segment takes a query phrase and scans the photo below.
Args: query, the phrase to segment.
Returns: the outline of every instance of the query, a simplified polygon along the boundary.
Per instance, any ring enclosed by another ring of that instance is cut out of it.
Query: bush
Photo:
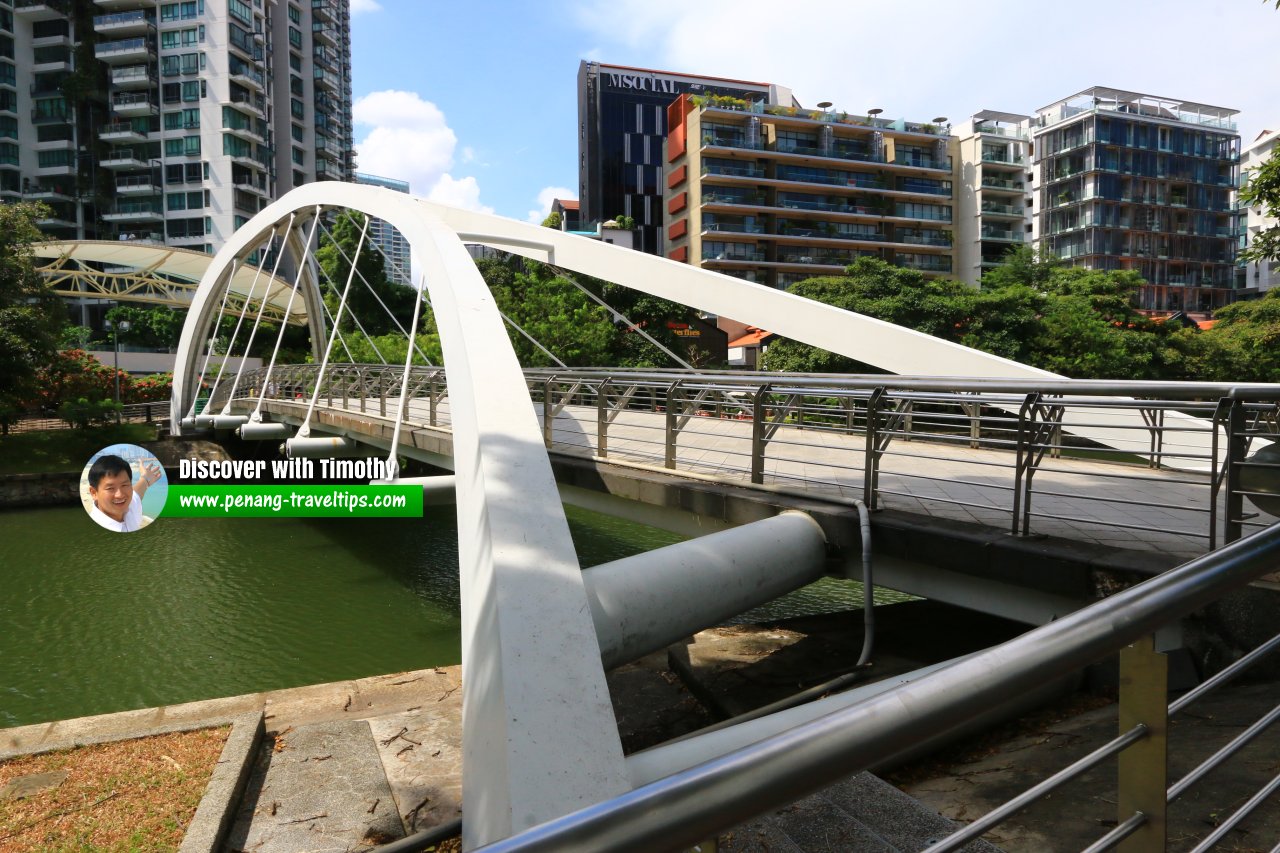
[[[93,425],[110,423],[116,420],[122,406],[111,399],[104,399],[92,401],[84,397],[73,400],[64,401],[58,408],[58,416],[78,428],[86,428]]]

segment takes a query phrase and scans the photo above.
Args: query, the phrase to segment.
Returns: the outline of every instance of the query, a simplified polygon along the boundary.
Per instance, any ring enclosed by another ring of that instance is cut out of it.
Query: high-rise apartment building
[[[971,285],[978,285],[984,272],[999,265],[1009,249],[1029,243],[1032,236],[1029,116],[984,109],[955,129],[958,179],[955,196],[955,277]]]
[[[1245,180],[1249,172],[1259,167],[1275,154],[1280,143],[1280,131],[1264,130],[1241,155],[1241,179]],[[1264,292],[1280,284],[1280,261],[1250,262],[1244,265],[1244,277],[1243,288],[1256,292]],[[1244,247],[1250,245],[1262,230],[1276,227],[1278,223],[1274,217],[1267,216],[1262,206],[1241,209]]]
[[[341,0],[14,0],[11,17],[0,13],[0,57],[12,54],[16,97],[0,94],[0,141],[16,140],[20,195],[49,203],[54,215],[40,224],[52,238],[143,240],[213,252],[268,201],[295,185],[320,178],[349,179],[351,174],[350,53],[347,4]],[[4,91],[6,62],[0,58],[0,93]],[[0,187],[13,188],[13,178],[0,175]]]
[[[683,95],[669,107],[666,153],[666,256],[782,289],[811,276],[839,274],[857,257],[873,257],[931,274],[950,275],[953,271],[953,189],[955,181],[953,141],[944,125],[712,98]]]
[[[732,96],[754,102],[792,104],[790,89],[769,84],[585,62],[581,62],[578,75],[579,151],[579,195],[582,228],[591,228],[599,223],[625,214],[636,222],[636,248],[651,253],[662,253],[663,150],[667,133],[667,106],[682,93]]]
[[[412,284],[410,279],[411,259],[409,243],[400,231],[381,219],[371,217],[367,239],[379,247],[383,260],[384,271],[388,280],[407,286]],[[382,187],[406,194],[410,192],[409,182],[360,173],[356,173],[355,178],[356,183]]]
[[[1148,283],[1139,295],[1140,308],[1208,311],[1232,301],[1235,294],[1236,217],[1231,198],[1236,182],[1241,142],[1232,119],[1236,110],[1096,86],[1039,109],[1033,126],[1036,181],[1034,200],[1036,239],[1047,251],[1073,265],[1092,269],[1137,271]]]

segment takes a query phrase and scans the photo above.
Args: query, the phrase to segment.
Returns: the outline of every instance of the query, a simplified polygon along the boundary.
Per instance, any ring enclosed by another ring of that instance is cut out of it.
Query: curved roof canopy
[[[32,247],[36,257],[44,261],[40,268],[56,294],[168,305],[183,308],[188,307],[198,284],[213,260],[212,256],[196,251],[155,244],[107,241],[63,241],[38,244]],[[247,298],[255,306],[266,296],[265,318],[280,320],[289,301],[291,283],[277,276],[273,278],[267,268],[259,275],[256,268],[244,265],[237,270],[232,280],[228,308],[238,310]],[[289,311],[288,323],[299,324],[307,322],[304,300],[296,297]]]

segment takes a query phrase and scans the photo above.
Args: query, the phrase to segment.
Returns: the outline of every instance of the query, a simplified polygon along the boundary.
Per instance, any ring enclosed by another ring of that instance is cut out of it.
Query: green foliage
[[[561,228],[562,222],[562,217],[560,213],[554,211],[541,221],[542,226],[558,230]]]
[[[1175,342],[1177,354],[1186,360],[1189,375],[1200,378],[1224,381],[1280,382],[1280,290],[1271,290],[1261,299],[1229,305],[1216,312],[1216,324],[1209,330],[1202,332],[1191,330],[1180,334]]]
[[[48,208],[41,204],[0,204],[0,404],[7,410],[20,409],[37,391],[37,369],[55,354],[66,311],[36,271],[31,245],[44,240],[35,223],[40,218],[50,215]]]
[[[77,325],[68,325],[59,333],[58,344],[58,349],[85,349],[93,337],[93,331],[88,327]]]
[[[983,273],[981,287],[985,290],[994,290],[1014,285],[1019,285],[1044,290],[1055,270],[1063,268],[1063,261],[1046,252],[1038,254],[1030,247],[1024,244],[1010,248],[1001,259],[1001,265]]]
[[[83,429],[91,426],[109,423],[117,418],[122,406],[111,399],[90,400],[83,397],[75,399],[63,401],[57,411],[58,416],[75,427]]]
[[[362,335],[343,335],[347,348],[335,342],[331,361],[341,355],[343,361],[347,360],[348,349],[353,363],[380,364],[384,358],[389,365],[404,365],[407,356],[408,344],[406,336],[398,332],[373,337],[371,342]],[[439,366],[444,362],[438,332],[420,333],[416,337],[417,348],[413,358],[413,365]]]
[[[63,429],[20,432],[0,437],[0,474],[81,471],[87,459],[107,445],[119,443],[144,444],[156,440],[156,426],[152,424],[110,424],[106,426],[72,430]]]
[[[614,218],[618,228],[624,230],[633,230],[635,227],[635,221],[633,217],[625,215],[620,215]]]
[[[116,371],[82,350],[57,351],[38,373],[38,390],[28,402],[45,411],[55,411],[63,402],[83,398],[93,402],[101,399],[114,398]],[[120,371],[122,397],[130,379],[127,373]]]
[[[1280,218],[1280,151],[1273,151],[1270,157],[1256,169],[1251,171],[1247,181],[1239,193],[1240,200],[1245,206],[1262,208],[1264,215],[1274,218]],[[1280,223],[1261,230],[1252,240],[1248,248],[1240,253],[1240,258],[1248,263],[1280,259]]]
[[[358,331],[352,315],[359,320],[367,334],[374,336],[390,332],[396,327],[387,310],[407,326],[412,313],[415,294],[414,289],[389,281],[385,273],[383,257],[367,236],[358,257],[356,251],[365,220],[364,215],[357,212],[346,212],[338,218],[330,231],[334,239],[326,242],[316,253],[316,260],[334,287],[324,286],[326,303],[336,316],[341,294],[351,273],[351,265],[346,258],[354,258],[357,275],[353,278],[339,328],[343,331]],[[327,277],[321,274],[322,283]]]
[[[118,331],[120,343],[156,349],[172,350],[177,347],[185,319],[185,312],[166,306],[137,306],[117,305],[107,312],[106,317],[118,329],[122,321],[130,323],[128,331]],[[227,331],[234,329],[234,317],[223,316],[222,325],[232,324]]]
[[[1178,358],[1170,349],[1173,330],[1138,313],[1131,305],[1141,279],[1134,273],[1069,269],[1035,258],[1026,251],[1011,254],[1009,267],[988,274],[980,291],[954,281],[927,278],[917,271],[900,269],[875,259],[863,258],[848,267],[846,276],[811,279],[793,286],[791,292],[980,350],[1076,378],[1167,378]],[[866,372],[866,365],[792,341],[776,341],[766,351],[767,370],[831,372]]]

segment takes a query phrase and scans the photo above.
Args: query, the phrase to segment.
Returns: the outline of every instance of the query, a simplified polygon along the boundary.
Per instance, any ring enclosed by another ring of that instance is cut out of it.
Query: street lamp
[[[117,424],[121,418],[119,407],[121,400],[120,375],[118,362],[119,352],[119,332],[129,332],[131,323],[127,320],[122,320],[114,324],[108,317],[104,322],[104,326],[107,330],[112,332],[113,346],[113,365],[115,377],[115,383],[114,400],[117,406]]]

